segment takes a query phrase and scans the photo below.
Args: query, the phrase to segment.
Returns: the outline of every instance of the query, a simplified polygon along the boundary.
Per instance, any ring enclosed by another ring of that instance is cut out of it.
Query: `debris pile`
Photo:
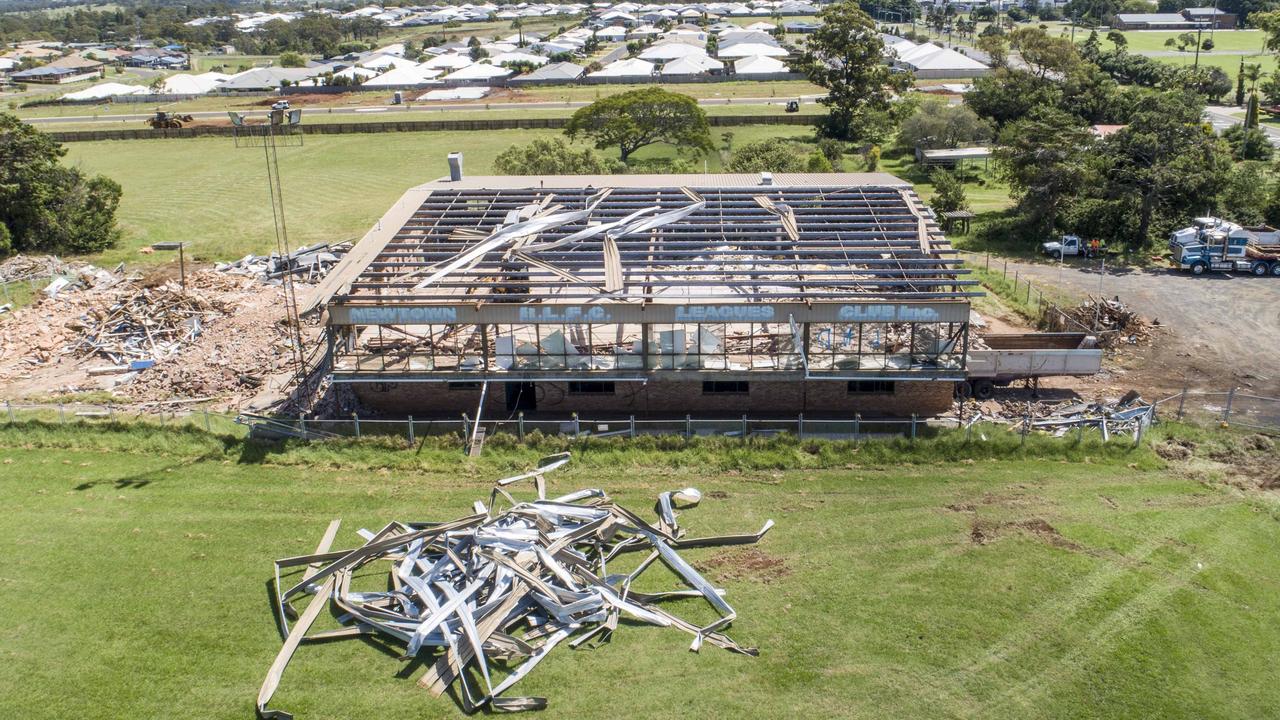
[[[174,281],[155,288],[139,288],[131,284],[121,287],[119,301],[108,306],[96,305],[89,307],[81,318],[67,326],[81,331],[81,335],[67,350],[83,358],[102,356],[114,363],[121,372],[143,369],[159,361],[176,355],[182,346],[195,340],[209,320],[235,310],[196,292],[184,290]]]
[[[165,272],[148,277],[47,258],[19,257],[0,265],[5,277],[28,278],[40,289],[30,306],[18,308],[0,320],[0,381],[10,382],[19,392],[41,394],[109,389],[126,399],[145,401],[216,399],[233,407],[260,392],[278,372],[286,375],[293,357],[290,336],[283,324],[283,289],[259,281],[201,269],[187,274],[185,288]]]
[[[1118,298],[1106,299],[1089,297],[1085,302],[1070,308],[1054,308],[1047,312],[1045,318],[1046,330],[1052,332],[1076,332],[1084,329],[1098,337],[1100,347],[1111,348],[1123,345],[1136,345],[1145,343],[1151,339],[1153,323],[1149,323]]]
[[[266,708],[300,642],[374,634],[406,647],[405,657],[425,659],[426,672],[417,683],[437,697],[457,683],[457,698],[467,714],[482,709],[511,712],[546,708],[546,698],[503,695],[561,643],[576,648],[590,641],[605,643],[622,621],[679,629],[692,635],[692,651],[706,643],[751,656],[758,651],[740,646],[721,632],[737,616],[722,594],[676,551],[687,548],[757,543],[773,525],[769,520],[757,534],[689,539],[677,523],[676,506],[696,506],[702,495],[693,488],[659,494],[656,526],[614,502],[601,490],[589,489],[547,499],[544,475],[568,462],[568,452],[545,459],[535,471],[498,481],[487,505],[477,501],[472,515],[444,523],[391,522],[377,532],[361,531],[366,543],[352,550],[330,551],[340,521],[331,523],[314,554],[275,561],[277,614],[284,644],[267,675],[257,700],[258,717],[287,717],[284,712]],[[719,617],[702,626],[663,609],[665,601],[702,597]],[[687,587],[657,592],[640,592],[633,587],[647,570],[661,563]],[[344,627],[310,634],[310,628],[327,605]],[[521,481],[532,481],[538,499],[518,503],[505,488]],[[300,616],[290,603],[305,594],[312,598]],[[643,553],[639,563],[620,560],[627,553]],[[377,587],[372,592],[352,589],[354,577],[362,588]],[[298,575],[285,581],[282,571]]]
[[[1037,430],[1059,437],[1079,428],[1097,428],[1106,442],[1113,435],[1128,435],[1132,437],[1150,425],[1155,406],[1144,401],[1136,391],[1130,391],[1116,402],[1080,402],[1049,404],[1030,404],[1026,402],[987,400],[977,405],[974,413],[966,419],[966,425],[982,422],[1009,424],[1010,431]]]
[[[278,282],[286,275],[293,275],[297,281],[312,283],[318,282],[334,267],[351,248],[351,243],[344,242],[335,244],[320,244],[299,248],[283,258],[277,252],[266,256],[248,255],[238,261],[216,264],[216,271],[251,276],[269,282],[273,281]]]

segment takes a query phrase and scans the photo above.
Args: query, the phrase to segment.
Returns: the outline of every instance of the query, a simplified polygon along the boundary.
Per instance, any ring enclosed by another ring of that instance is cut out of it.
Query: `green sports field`
[[[949,718],[1260,718],[1280,704],[1273,662],[1280,649],[1280,534],[1274,498],[1167,466],[1150,452],[1088,447],[1038,458],[962,461],[899,444],[893,453],[784,439],[737,451],[733,446],[622,450],[595,444],[551,484],[554,492],[599,486],[644,515],[660,491],[695,485],[709,498],[680,521],[696,534],[755,530],[769,517],[778,525],[757,548],[688,550],[741,614],[729,633],[762,653],[754,659],[710,648],[693,655],[683,633],[623,624],[612,643],[596,650],[557,650],[517,688],[551,700],[543,718],[696,717]],[[253,446],[192,432],[126,429],[85,432],[55,427],[0,428],[0,491],[6,499],[0,541],[9,550],[0,573],[0,711],[13,718],[248,718],[260,682],[280,643],[267,601],[272,558],[310,552],[330,519],[343,518],[339,547],[358,543],[355,530],[389,521],[447,519],[469,512],[471,501],[487,497],[491,480],[535,460],[535,451],[491,448],[481,460],[464,460],[456,448],[428,447],[418,452],[372,447],[292,449]],[[462,717],[449,698],[433,699],[415,686],[418,672],[374,644],[347,641],[302,647],[286,673],[275,704],[304,718]],[[698,614],[692,600],[675,611]]]
[[[138,248],[162,241],[187,241],[197,259],[236,259],[250,252],[263,253],[275,246],[262,150],[237,149],[230,137],[181,140],[108,141],[67,144],[68,160],[89,172],[109,175],[125,188],[118,217],[124,235],[120,244],[97,259],[104,263],[154,260],[156,256],[139,256]],[[447,175],[447,153],[463,151],[467,174],[491,174],[493,159],[511,145],[524,144],[536,137],[562,136],[555,130],[510,130],[506,131],[398,133],[306,136],[304,146],[279,149],[279,159],[291,242],[296,245],[359,239],[407,188]],[[772,136],[811,137],[813,130],[802,126],[746,126],[732,128],[735,146]],[[637,158],[670,156],[669,146],[652,146],[637,153]],[[720,170],[720,156],[714,153],[707,157],[707,170]]]

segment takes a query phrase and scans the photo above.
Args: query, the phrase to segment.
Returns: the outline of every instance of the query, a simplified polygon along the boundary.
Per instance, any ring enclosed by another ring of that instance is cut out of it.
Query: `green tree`
[[[964,95],[964,103],[981,116],[992,120],[999,127],[1026,116],[1034,109],[1041,107],[1058,107],[1062,98],[1062,91],[1054,81],[1022,70],[1001,68],[991,75],[974,79],[972,90]]]
[[[1237,76],[1235,91],[1235,105],[1240,106],[1244,105],[1245,93],[1245,64],[1242,56],[1239,70]]]
[[[625,162],[636,150],[657,143],[666,143],[677,147],[700,151],[712,150],[713,146],[705,113],[693,98],[656,87],[647,87],[603,98],[576,111],[566,125],[566,134],[571,138],[585,136],[595,141],[598,149],[616,147],[620,152],[620,159]]]
[[[970,107],[963,105],[952,105],[942,98],[930,97],[922,101],[914,113],[903,122],[898,134],[898,141],[903,147],[925,149],[954,148],[966,143],[985,142],[992,138],[994,131],[992,123],[978,116]]]
[[[1259,123],[1259,100],[1256,93],[1251,93],[1248,99],[1245,116],[1243,122],[1243,126],[1246,130],[1257,128]]]
[[[589,149],[575,150],[561,138],[539,138],[526,145],[512,145],[496,157],[494,167],[498,173],[506,175],[597,175],[608,174],[617,170]]]
[[[1117,51],[1126,51],[1128,42],[1127,38],[1122,32],[1115,30],[1111,30],[1106,34],[1106,38],[1113,43]]]
[[[1114,238],[1141,245],[1170,230],[1196,210],[1206,197],[1213,197],[1223,184],[1231,166],[1229,149],[1202,120],[1203,105],[1196,97],[1183,92],[1152,93],[1139,107],[1125,128],[1109,136],[1102,144],[1102,154],[1106,163],[1106,190],[1109,197],[1122,204],[1124,213],[1132,218],[1133,236]]]
[[[1068,39],[1051,37],[1041,28],[1026,27],[1017,29],[1010,34],[1010,46],[1018,52],[1021,58],[1034,74],[1041,78],[1045,78],[1051,73],[1065,73],[1077,67],[1082,61],[1076,46]]]
[[[1270,160],[1274,152],[1274,148],[1265,132],[1256,127],[1246,128],[1241,125],[1235,125],[1223,131],[1222,136],[1231,149],[1232,157],[1239,161],[1263,161]]]
[[[1077,117],[1045,105],[1034,110],[1026,117],[1011,123],[1002,131],[994,155],[997,176],[1009,184],[1020,218],[1036,233],[1047,235],[1057,227],[1063,207],[1072,198],[1086,189],[1092,178],[1091,156],[1094,137]]]
[[[1272,185],[1263,163],[1253,162],[1243,162],[1232,169],[1221,189],[1218,199],[1218,211],[1235,222],[1245,225],[1257,225],[1266,221],[1267,207],[1273,194]]]
[[[807,158],[798,144],[788,139],[776,137],[744,145],[734,152],[726,166],[729,171],[742,173],[769,172],[801,172],[806,170]]]
[[[814,83],[826,89],[828,93],[820,102],[830,108],[820,128],[824,136],[852,140],[878,139],[891,130],[907,109],[897,98],[911,86],[912,79],[909,73],[894,72],[883,61],[883,44],[870,17],[851,0],[841,0],[825,7],[820,14],[822,25],[809,37],[804,54],[796,65]]]
[[[67,151],[47,135],[10,114],[0,112],[0,222],[6,229],[11,250],[80,254],[97,251],[113,245],[118,236],[115,215],[121,193],[120,185],[103,176],[87,177],[78,169],[64,166],[58,161]]]
[[[279,57],[279,66],[285,68],[296,68],[305,67],[307,59],[297,52],[290,51],[282,53]]]
[[[975,43],[976,48],[987,55],[989,63],[992,67],[997,68],[1005,67],[1007,63],[1009,46],[1007,37],[1002,34],[982,34]]]
[[[937,168],[930,174],[930,180],[934,187],[934,194],[929,204],[936,213],[941,213],[968,209],[968,203],[963,182],[953,173],[941,168]]]

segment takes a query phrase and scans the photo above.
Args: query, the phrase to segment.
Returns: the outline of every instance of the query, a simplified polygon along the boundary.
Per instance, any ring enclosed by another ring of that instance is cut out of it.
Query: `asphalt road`
[[[1236,107],[1208,106],[1205,112],[1206,120],[1213,126],[1214,130],[1220,133],[1231,126],[1242,124],[1243,119],[1230,114],[1241,110]],[[1280,147],[1280,130],[1268,124],[1260,124],[1259,127],[1268,137],[1273,146]]]
[[[1151,320],[1158,319],[1164,327],[1144,362],[1144,379],[1153,386],[1176,390],[1186,382],[1192,387],[1224,389],[1233,384],[1273,397],[1280,397],[1280,278],[1268,277],[1258,278],[1246,273],[1212,273],[1199,277],[1165,268],[1106,267],[1102,273],[1098,262],[1068,259],[1062,263],[1009,263],[1009,270],[1046,287],[1058,287],[1076,294],[1118,298]]]
[[[588,106],[592,101],[570,101],[566,102],[451,103],[437,104],[378,105],[310,108],[302,104],[298,107],[328,115],[371,114],[400,115],[408,113],[421,114],[448,111],[486,110],[570,109]],[[129,114],[85,115],[27,118],[26,122],[36,125],[66,123],[116,123],[129,120],[144,120],[153,116],[154,112]],[[774,105],[783,106],[796,96],[781,97],[739,98],[706,98],[697,100],[700,106],[751,105]],[[227,110],[212,111],[182,112],[198,119],[226,119]],[[266,117],[268,112],[265,108],[260,111],[249,111],[242,113],[248,117]],[[813,104],[821,95],[798,96],[804,104]]]

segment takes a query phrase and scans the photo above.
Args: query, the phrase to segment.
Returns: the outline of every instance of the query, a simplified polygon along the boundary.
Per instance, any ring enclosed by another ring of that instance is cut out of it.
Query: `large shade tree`
[[[566,125],[566,133],[571,139],[583,136],[594,140],[598,149],[617,148],[624,163],[636,150],[657,143],[666,143],[681,148],[703,151],[713,149],[707,117],[694,98],[655,87],[647,87],[604,98],[576,111]]]
[[[6,230],[0,234],[0,256],[16,250],[75,254],[98,251],[113,244],[119,235],[114,220],[122,189],[117,183],[103,176],[87,177],[80,170],[62,165],[59,160],[67,152],[49,136],[10,114],[0,112],[0,222]]]
[[[820,127],[825,136],[850,140],[872,140],[881,138],[901,120],[910,106],[897,98],[911,86],[912,76],[908,73],[894,71],[883,61],[884,45],[871,18],[850,0],[843,0],[824,7],[820,15],[823,24],[809,37],[805,53],[796,65],[814,83],[826,89],[828,93],[820,102],[830,108]]]

